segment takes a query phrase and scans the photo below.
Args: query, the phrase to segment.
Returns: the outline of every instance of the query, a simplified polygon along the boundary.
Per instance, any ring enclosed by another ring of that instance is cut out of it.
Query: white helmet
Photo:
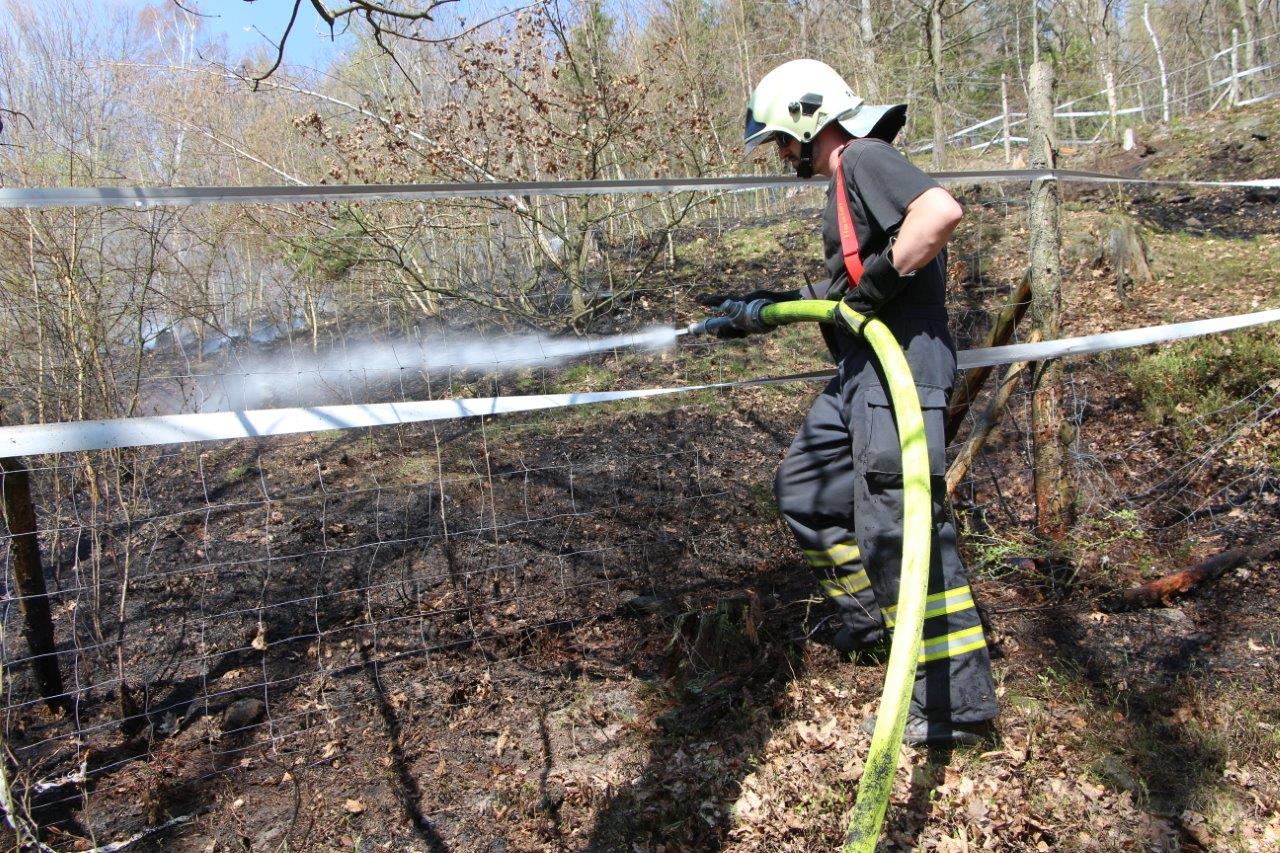
[[[786,62],[770,71],[753,90],[747,107],[744,143],[748,153],[760,144],[783,134],[800,141],[805,152],[801,157],[808,161],[812,143],[820,131],[834,120],[854,137],[874,136],[890,143],[906,121],[906,105],[873,106],[864,103],[834,69],[824,63],[808,58]]]

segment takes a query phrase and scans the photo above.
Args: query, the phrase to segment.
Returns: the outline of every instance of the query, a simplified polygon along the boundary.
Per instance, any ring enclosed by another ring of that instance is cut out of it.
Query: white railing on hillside
[[[1146,116],[1150,111],[1161,117],[1163,96],[1169,94],[1169,103],[1178,105],[1177,115],[1186,115],[1216,109],[1225,104],[1229,108],[1248,106],[1280,96],[1280,82],[1274,74],[1264,74],[1276,67],[1276,63],[1262,63],[1240,70],[1240,51],[1249,45],[1236,39],[1232,46],[1208,58],[1159,75],[1116,86],[1117,99],[1127,103],[1115,108],[1105,105],[1098,109],[1083,109],[1079,107],[1107,97],[1107,90],[1103,89],[1059,103],[1055,108],[1054,118],[1067,123],[1066,135],[1058,135],[1063,144],[1080,145],[1094,144],[1107,137],[1108,129],[1116,137],[1122,132],[1117,119],[1124,116]],[[1012,129],[1025,125],[1027,113],[1006,108],[1003,112],[953,131],[945,138],[949,147],[974,151],[1004,145],[1008,159],[1010,146],[1027,144],[1027,137],[1012,134]],[[1188,92],[1191,73],[1203,67],[1209,82],[1202,87]],[[909,146],[910,153],[925,153],[933,150],[934,142],[922,142]],[[1143,86],[1161,86],[1160,96],[1149,100],[1143,97]],[[1182,82],[1182,91],[1174,94],[1170,81],[1177,79]],[[1097,120],[1081,133],[1080,119]],[[1242,81],[1256,82],[1254,91],[1246,93]],[[1278,34],[1253,40],[1254,44],[1275,40]],[[1217,64],[1229,65],[1225,73],[1217,68]],[[1002,99],[1008,105],[1007,91]]]

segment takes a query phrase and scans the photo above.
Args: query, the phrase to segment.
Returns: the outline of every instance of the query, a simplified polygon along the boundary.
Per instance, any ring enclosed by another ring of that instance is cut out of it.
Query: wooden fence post
[[[54,630],[37,538],[38,528],[31,493],[28,467],[22,459],[0,457],[0,491],[2,495],[3,513],[10,537],[9,549],[15,587],[23,620],[24,632],[33,659],[32,666],[41,694],[51,708],[63,708],[66,704],[54,636]]]
[[[1002,73],[1001,78],[1002,118],[1002,131],[1004,154],[1006,165],[1011,164],[1012,160],[1011,150],[1010,127],[1007,74]]]
[[[1229,107],[1234,108],[1241,99],[1240,95],[1239,60],[1239,30],[1233,27],[1232,34],[1232,44],[1230,56],[1230,66],[1231,76],[1229,86]]]
[[[1074,494],[1067,467],[1067,451],[1072,437],[1062,413],[1063,374],[1060,361],[1036,363],[1033,374],[1032,426],[1033,440],[1033,487],[1037,511],[1037,528],[1042,535],[1056,542],[1063,537],[1073,522]],[[1059,210],[1060,202],[1057,180],[1047,178],[1032,181],[1029,218],[1031,306],[1034,328],[1046,340],[1056,340],[1060,335],[1061,288]],[[1028,149],[1031,169],[1056,169],[1053,109],[1054,72],[1051,63],[1042,61],[1033,65],[1030,73],[1029,136]]]

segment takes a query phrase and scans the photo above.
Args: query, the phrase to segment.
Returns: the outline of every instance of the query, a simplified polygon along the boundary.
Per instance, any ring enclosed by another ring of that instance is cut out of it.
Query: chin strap
[[[801,179],[808,179],[812,177],[814,173],[813,166],[813,141],[801,142],[801,149],[800,158],[795,168],[797,176]]]

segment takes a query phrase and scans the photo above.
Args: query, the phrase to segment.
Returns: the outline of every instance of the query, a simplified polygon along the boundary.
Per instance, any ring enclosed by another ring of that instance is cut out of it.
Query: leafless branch
[[[499,12],[458,32],[439,38],[430,38],[392,24],[400,24],[434,20],[433,13],[440,7],[457,2],[457,0],[432,0],[425,9],[402,10],[371,0],[357,0],[337,9],[329,9],[322,0],[309,0],[312,10],[329,27],[332,35],[338,20],[363,18],[369,28],[375,43],[387,55],[416,90],[416,86],[388,43],[386,36],[422,44],[439,44],[458,38],[496,21],[523,11],[545,0],[539,0]],[[289,22],[277,43],[273,42],[275,57],[270,69],[250,79],[255,91],[283,65],[287,45],[303,1],[295,0]],[[190,11],[178,0],[173,0],[174,4],[185,11]]]
[[[276,59],[270,68],[263,74],[254,80],[253,90],[257,91],[260,83],[271,75],[279,68],[283,61],[286,43],[296,21],[302,0],[295,0],[291,16],[278,45]]]
[[[189,7],[179,0],[173,0],[174,5],[183,12],[202,18],[209,18],[220,17],[209,13],[204,13]]]

